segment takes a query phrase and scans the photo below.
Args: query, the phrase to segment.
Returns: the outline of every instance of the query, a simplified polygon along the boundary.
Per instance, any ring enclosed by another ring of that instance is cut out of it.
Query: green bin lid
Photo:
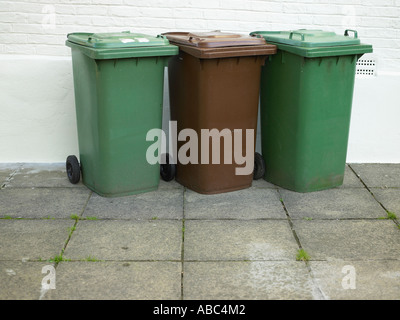
[[[143,34],[139,33],[131,33],[128,31],[123,32],[115,33],[76,33],[68,34],[68,40],[71,42],[90,47],[95,48],[125,48],[132,47],[155,46],[159,46],[168,45],[169,43],[168,39],[160,36],[156,37]]]
[[[72,33],[67,35],[66,45],[70,47],[77,47],[85,54],[95,59],[100,59],[123,58],[134,57],[157,56],[174,55],[178,53],[178,48],[175,46],[170,44],[168,39],[162,35],[152,36],[140,33],[132,33],[128,31],[116,33]]]
[[[286,31],[256,31],[251,33],[251,35],[262,35],[266,41],[277,45],[279,49],[287,51],[306,57],[313,57],[330,56],[356,54],[361,54],[369,52],[372,52],[372,46],[370,45],[361,44],[357,31],[346,29],[343,35],[339,35],[334,32],[320,30],[316,30],[298,29],[300,30]]]

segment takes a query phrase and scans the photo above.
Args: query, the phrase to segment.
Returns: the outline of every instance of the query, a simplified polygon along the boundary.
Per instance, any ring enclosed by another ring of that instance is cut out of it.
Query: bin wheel
[[[76,156],[72,155],[71,155],[67,157],[66,164],[66,170],[69,181],[73,184],[77,184],[79,182],[80,178],[80,165]]]
[[[170,156],[167,152],[167,154],[163,154],[161,158],[163,160],[160,166],[160,174],[162,179],[167,182],[172,180],[175,178],[176,170],[176,164],[170,163]]]
[[[263,177],[265,173],[266,168],[265,167],[265,163],[263,158],[262,155],[257,152],[255,154],[254,161],[254,165],[253,180],[257,180]]]

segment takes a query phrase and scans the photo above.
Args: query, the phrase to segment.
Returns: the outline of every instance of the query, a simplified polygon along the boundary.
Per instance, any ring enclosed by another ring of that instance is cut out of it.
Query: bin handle
[[[295,31],[291,31],[289,37],[289,39],[292,39],[294,33],[295,34],[300,35],[301,37],[301,41],[304,41],[305,40],[305,36],[304,33],[297,32]]]
[[[260,38],[264,38],[263,37],[261,34],[257,33],[253,33],[249,35],[252,37]]]
[[[344,36],[349,36],[349,32],[353,32],[354,36],[355,40],[356,39],[358,38],[358,34],[356,30],[348,29],[346,29],[344,33]]]
[[[191,40],[204,41],[200,38],[195,36],[189,36],[188,41],[191,42],[193,41]]]

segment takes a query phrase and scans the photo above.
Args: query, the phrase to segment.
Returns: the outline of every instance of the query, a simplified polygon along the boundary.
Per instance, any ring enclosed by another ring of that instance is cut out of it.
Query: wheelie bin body
[[[239,167],[243,168],[246,164],[239,164],[234,157],[234,147],[239,148],[242,155],[246,155],[246,130],[254,130],[254,138],[251,142],[254,154],[258,110],[261,67],[267,56],[276,52],[276,46],[267,44],[262,37],[252,37],[215,31],[202,33],[172,32],[164,34],[172,43],[180,47],[180,54],[170,59],[168,68],[171,120],[177,122],[177,129],[178,133],[185,129],[193,129],[198,136],[197,163],[183,163],[178,155],[175,180],[190,189],[203,194],[212,194],[226,192],[250,187],[253,179],[253,170],[250,174],[240,175],[235,170]],[[216,132],[216,139],[209,138],[209,146],[202,149],[202,145],[207,138],[201,135],[203,130]],[[229,143],[232,151],[231,163],[225,160],[225,148]],[[238,144],[234,137],[234,130],[241,130],[242,145]],[[179,139],[177,146],[178,154],[180,149],[188,140],[183,141]],[[213,156],[219,149],[219,162],[213,160]],[[216,147],[217,139],[220,144]]]
[[[123,32],[121,33],[69,33],[66,45],[71,47],[80,162],[83,184],[101,196],[114,197],[146,192],[157,189],[160,177],[160,164],[150,165],[146,158],[147,148],[155,142],[145,140],[148,130],[161,127],[162,120],[164,69],[170,56],[178,53],[178,47],[169,44],[168,40],[161,36],[154,37],[137,33]]]
[[[365,53],[372,52],[372,46],[360,43],[356,31],[346,30],[343,36],[328,31],[302,29],[294,31],[279,31],[275,32],[257,31],[250,33],[263,36],[268,42],[278,45],[278,52],[268,60],[262,70],[260,96],[262,154],[264,158],[266,168],[264,177],[267,181],[287,189],[299,192],[308,192],[332,188],[341,185],[343,182],[346,160],[356,66],[357,59]]]

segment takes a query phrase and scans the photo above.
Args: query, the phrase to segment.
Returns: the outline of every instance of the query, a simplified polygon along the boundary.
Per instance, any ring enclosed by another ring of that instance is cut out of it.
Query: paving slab
[[[364,188],[364,186],[357,175],[352,171],[350,167],[346,164],[345,169],[344,178],[342,186],[339,186],[339,188]]]
[[[294,219],[352,219],[356,218],[371,219],[375,219],[386,215],[385,211],[375,200],[368,190],[364,188],[335,188],[333,189],[307,193],[299,193],[287,190],[280,190],[281,196],[291,218]]]
[[[279,199],[279,192],[275,189],[248,188],[241,190],[232,192],[210,195],[203,195],[190,190],[186,190],[185,195],[185,202],[184,206],[186,219],[273,219],[286,219],[286,215],[282,205]]]
[[[4,186],[7,181],[7,180],[9,176],[8,174],[0,172],[0,189]]]
[[[12,172],[17,170],[24,164],[20,163],[0,163],[0,171],[8,171]]]
[[[183,291],[183,298],[190,300],[194,299],[205,300],[213,299],[217,300],[221,299],[232,300],[273,300],[320,299],[320,295],[312,280],[304,262],[290,261],[220,261],[216,262],[184,262]]]
[[[312,260],[333,260],[331,259],[372,260],[399,259],[400,255],[400,231],[393,221],[387,220],[313,220],[309,221],[301,220],[293,220],[294,228],[302,246],[310,256]]]
[[[186,188],[180,184],[175,180],[167,181],[165,181],[161,179],[160,180],[158,187],[158,190],[169,190],[172,188],[177,188],[183,190]]]
[[[43,268],[46,266],[53,266],[55,265],[47,262],[33,262],[11,261],[0,261],[0,281],[1,285],[0,294],[0,300],[37,300],[40,298],[43,278],[47,275],[47,271]]]
[[[400,165],[350,164],[368,186],[372,193],[367,190],[353,171],[347,165],[343,185],[334,189],[304,194],[288,191],[263,180],[253,181],[252,187],[230,193],[215,195],[201,195],[187,189],[175,181],[167,182],[161,181],[157,191],[134,196],[115,198],[103,198],[92,192],[81,184],[77,186],[70,184],[65,173],[64,164],[0,164],[0,299],[91,299],[205,299],[308,299],[368,299],[400,300],[400,230],[394,221],[380,218],[387,215],[381,205],[400,216]],[[56,267],[56,290],[42,290],[43,267],[54,265],[49,260],[60,254],[65,246],[64,258],[72,260],[60,262]],[[309,262],[296,261],[298,246],[282,205],[281,197],[291,217],[294,230],[302,246],[312,258]],[[344,288],[349,278],[348,270],[355,270],[355,289]],[[76,221],[70,218],[72,214],[82,215],[83,219]]]
[[[100,260],[181,260],[182,233],[182,221],[163,220],[145,221],[140,220],[136,221],[130,220],[84,220],[77,223],[76,229],[73,233],[64,254],[67,259],[80,260],[90,257]]]
[[[369,260],[363,261],[356,261],[337,260],[333,261],[311,261],[309,264],[316,282],[328,299],[337,300],[400,300],[400,260],[387,260],[373,261]]]
[[[4,187],[8,180],[11,174],[12,173],[5,171],[1,171],[0,169],[0,188]]]
[[[64,188],[69,187],[74,188],[81,187],[83,188],[84,186],[81,181],[77,184],[70,183],[67,177],[65,166],[65,163],[43,164],[40,163],[36,164],[22,164],[6,185],[6,187],[10,188],[43,187],[55,187],[53,188],[62,187]]]
[[[37,188],[7,188],[0,190],[0,217],[9,216],[15,218],[69,218],[72,214],[81,215],[85,206],[91,193],[90,190],[79,188]]]
[[[359,176],[368,187],[400,187],[400,164],[349,164]]]
[[[183,219],[183,189],[174,187],[169,189],[164,188],[160,190],[129,196],[114,198],[110,198],[102,197],[94,193],[91,196],[83,216],[86,217],[95,217],[103,219],[175,219]]]
[[[398,219],[400,219],[400,188],[371,188],[371,191],[379,202],[388,210],[391,212],[395,213]]]
[[[165,300],[174,299],[179,300],[181,296],[181,263],[175,262],[61,262],[56,269],[56,289],[48,290],[42,299],[47,300],[130,300]]]
[[[2,188],[8,181],[11,176],[17,171],[20,166],[21,165],[15,164],[0,163],[0,188]]]
[[[20,220],[8,219],[0,219],[0,260],[46,260],[51,259],[60,254],[68,238],[70,230],[73,226],[75,221],[71,220],[32,220],[24,219]]]
[[[252,188],[271,188],[275,189],[280,188],[280,187],[271,183],[267,181],[263,178],[260,178],[260,179],[252,181]]]
[[[210,260],[294,260],[297,252],[298,248],[291,230],[287,221],[273,220],[201,220],[185,220],[184,255],[185,260],[195,260],[199,261]]]

